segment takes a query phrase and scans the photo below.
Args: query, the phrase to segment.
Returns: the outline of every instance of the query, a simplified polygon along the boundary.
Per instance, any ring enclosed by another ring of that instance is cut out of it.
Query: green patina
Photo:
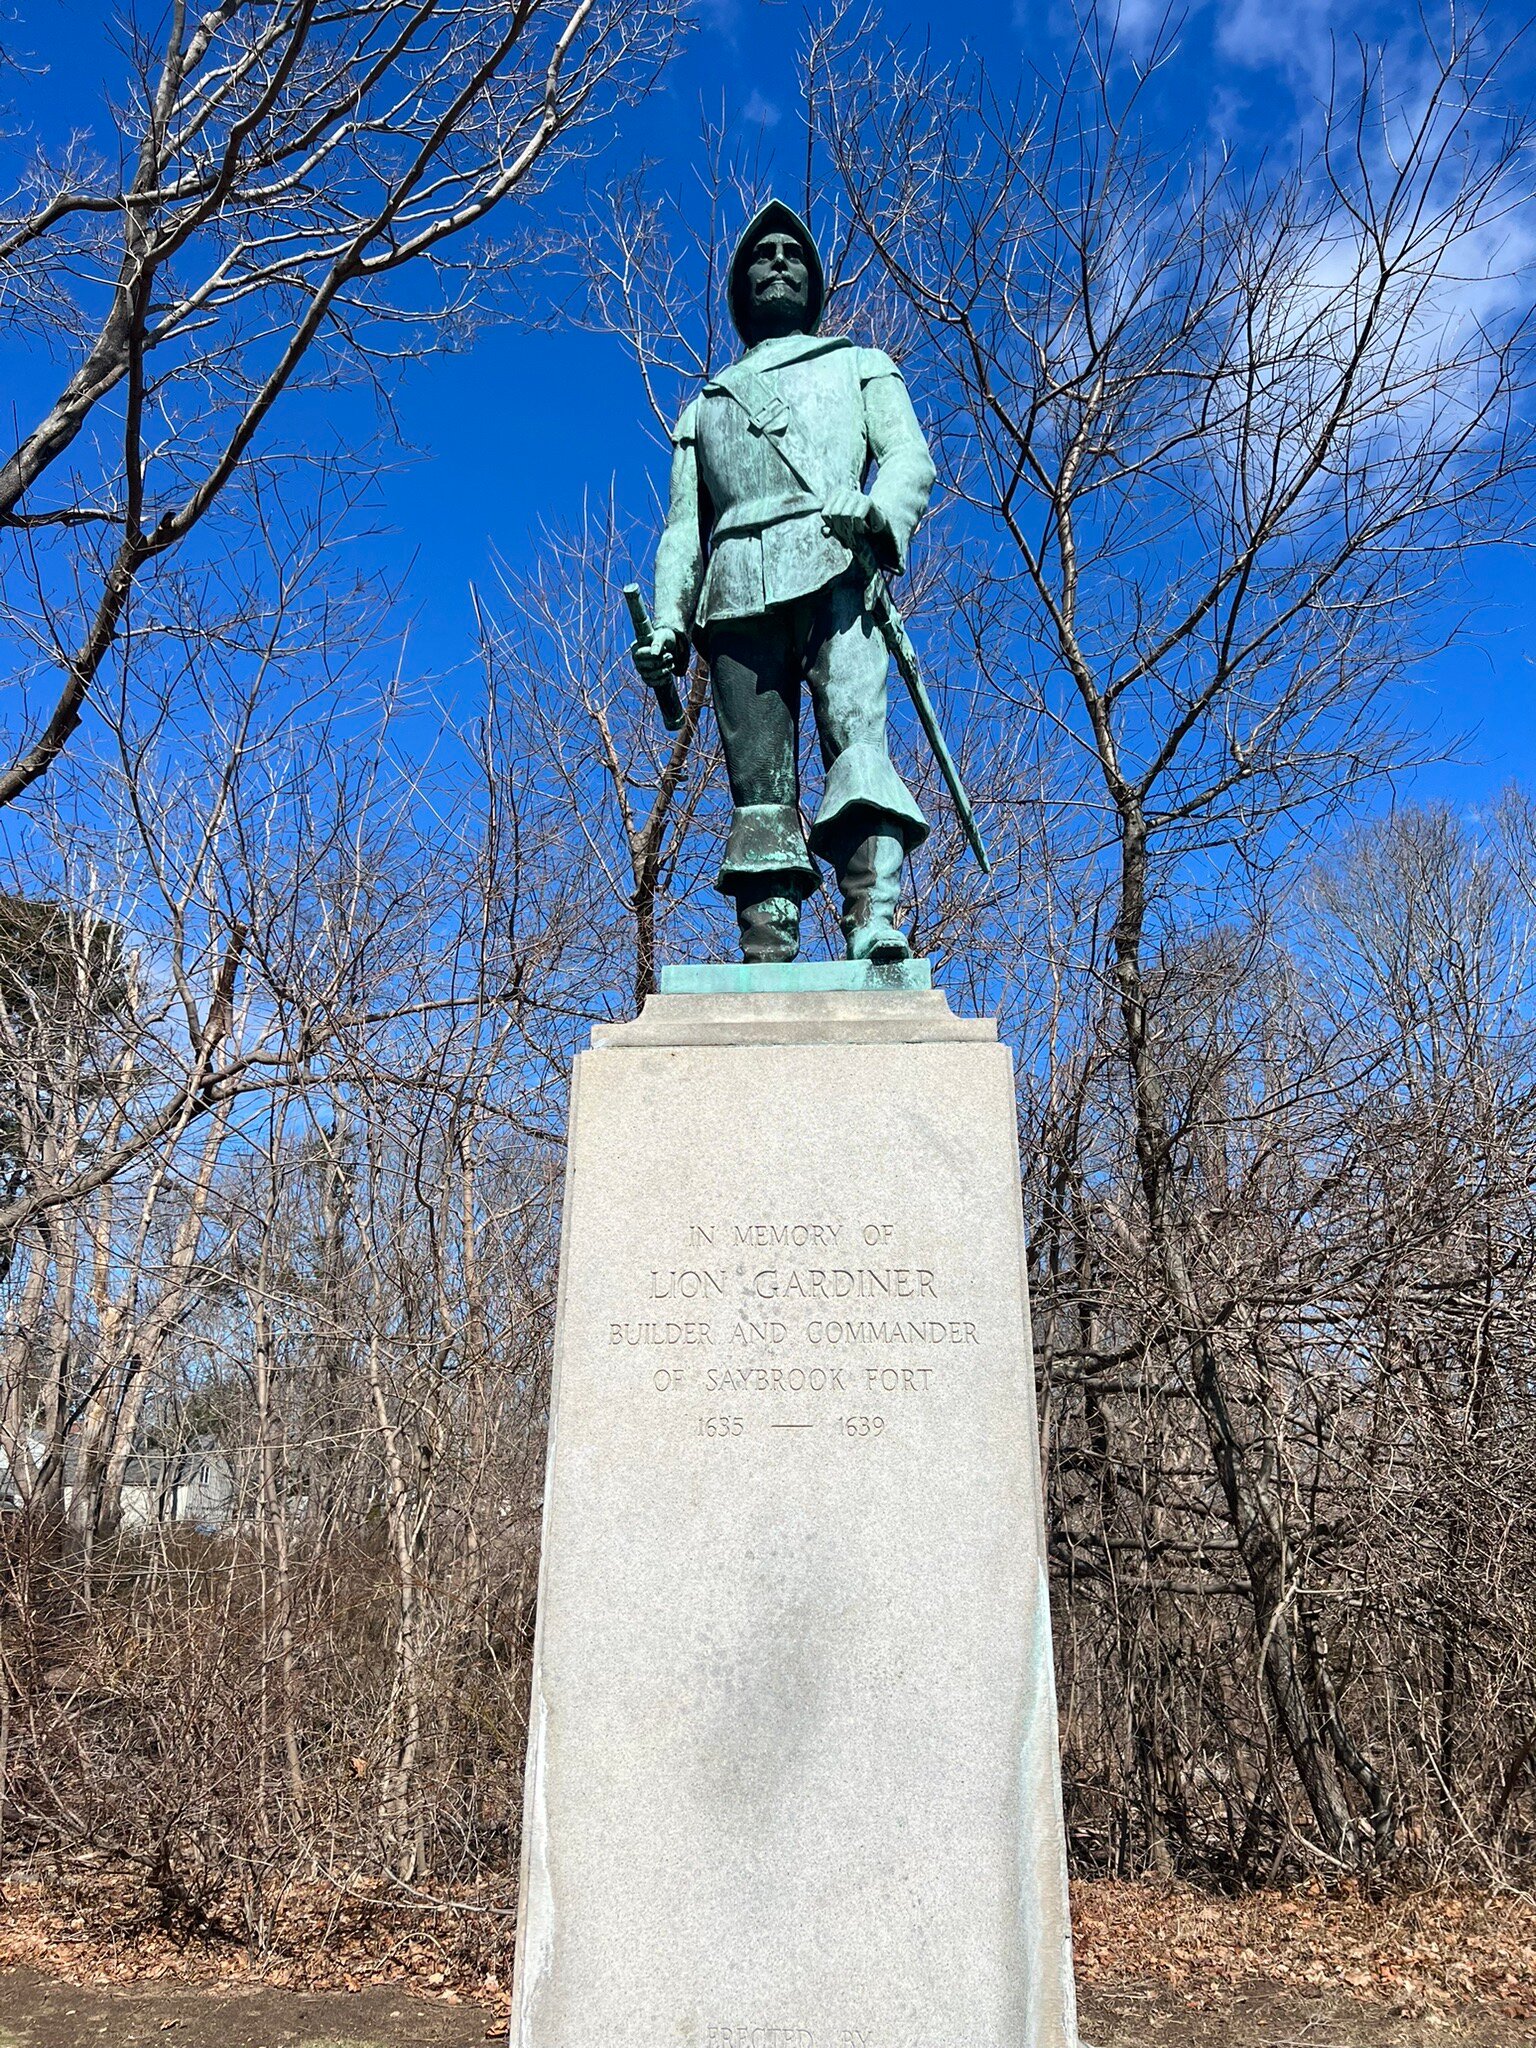
[[[771,963],[681,963],[662,966],[660,977],[661,993],[690,995],[903,992],[928,990],[932,986],[931,965],[926,959],[911,958],[885,963],[870,961],[814,961]]]
[[[899,572],[933,486],[935,469],[901,377],[889,355],[817,332],[824,292],[821,261],[809,229],[789,208],[774,200],[749,222],[731,262],[728,299],[746,353],[710,379],[685,409],[674,432],[669,512],[656,556],[654,623],[635,648],[636,667],[665,703],[696,644],[708,662],[734,809],[717,887],[735,901],[745,962],[790,964],[798,953],[802,902],[821,886],[820,860],[832,865],[843,900],[842,925],[850,961],[894,964],[909,958],[911,946],[895,921],[906,857],[929,833],[922,812],[891,761],[886,731],[890,622],[883,580]],[[808,832],[802,823],[798,769],[799,705],[809,689],[825,773],[822,799]]]

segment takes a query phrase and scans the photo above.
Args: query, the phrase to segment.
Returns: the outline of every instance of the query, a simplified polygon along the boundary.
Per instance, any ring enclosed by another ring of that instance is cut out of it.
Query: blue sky
[[[468,585],[488,582],[493,551],[515,565],[529,561],[541,524],[573,525],[585,493],[605,494],[614,480],[621,503],[643,516],[663,478],[664,460],[634,372],[618,343],[590,333],[527,332],[509,323],[488,329],[470,348],[409,367],[395,394],[398,421],[412,452],[380,485],[385,538],[372,544],[405,579],[406,669],[431,674],[450,700],[467,701],[477,687]],[[1299,114],[1323,82],[1331,37],[1410,35],[1417,14],[1409,4],[1355,6],[1346,0],[1213,0],[1189,9],[1182,31],[1184,56],[1159,87],[1172,125],[1283,149]],[[662,177],[684,180],[696,170],[701,113],[722,114],[732,139],[778,170],[790,196],[802,190],[804,135],[794,69],[804,9],[772,0],[700,0],[697,31],[661,89],[626,131],[611,164],[643,154],[658,160]],[[1530,558],[1511,552],[1479,562],[1465,603],[1472,619],[1460,642],[1417,681],[1403,709],[1412,723],[1472,734],[1465,761],[1421,770],[1414,791],[1475,806],[1513,777],[1529,778],[1536,741],[1531,689],[1536,655],[1536,607]],[[13,116],[51,133],[100,120],[103,91],[115,68],[99,0],[13,0],[4,43],[37,66],[23,83],[6,80]],[[962,31],[1004,78],[1044,49],[1052,14],[1036,0],[972,0],[965,6],[911,3],[885,12],[886,31],[950,54]],[[0,340],[0,388],[22,416],[46,394],[55,371]],[[1156,0],[1125,0],[1121,24],[1132,43],[1149,35],[1162,11]],[[332,423],[315,414],[305,431],[325,432]]]
[[[521,334],[505,329],[486,335],[465,358],[446,358],[415,372],[402,394],[401,421],[423,457],[388,482],[387,501],[400,544],[415,551],[411,581],[416,657],[444,670],[464,658],[468,616],[466,579],[481,576],[491,548],[517,563],[537,544],[537,523],[574,524],[585,492],[604,493],[616,477],[620,502],[643,513],[666,470],[635,374],[619,346],[593,334]],[[1410,687],[1403,709],[1410,723],[1469,736],[1460,761],[1428,766],[1413,779],[1413,794],[1476,805],[1536,766],[1536,562],[1512,549],[1475,564],[1464,636]],[[1217,136],[1270,139],[1282,149],[1299,113],[1323,86],[1331,36],[1412,34],[1414,10],[1329,4],[1329,0],[1219,0],[1190,11],[1183,33],[1187,53],[1169,87],[1188,103],[1169,107],[1170,117]],[[803,189],[804,132],[794,64],[804,10],[772,0],[706,0],[699,33],[627,146],[656,154],[685,178],[696,168],[700,113],[723,109],[733,135],[778,171],[787,196]],[[942,53],[957,48],[957,27],[1006,76],[1041,49],[1045,7],[1023,0],[972,0],[967,6],[915,5],[886,10],[886,29]],[[1130,36],[1150,34],[1162,15],[1160,0],[1129,0],[1121,19]]]

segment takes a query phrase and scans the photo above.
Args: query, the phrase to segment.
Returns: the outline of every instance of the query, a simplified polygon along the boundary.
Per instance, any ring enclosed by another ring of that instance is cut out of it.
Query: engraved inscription
[[[698,1435],[710,1440],[738,1438],[744,1434],[744,1420],[740,1415],[724,1414],[708,1414],[697,1417]]]
[[[627,1321],[610,1323],[610,1345],[630,1347],[660,1345],[709,1346],[711,1342],[711,1325],[706,1321]]]
[[[761,2024],[714,2025],[707,2027],[705,2048],[814,2048],[815,2036],[810,2028],[802,2026]]]
[[[836,1249],[842,1225],[824,1222],[735,1224],[733,1228],[733,1240],[736,1245],[760,1248]]]
[[[830,1321],[814,1320],[807,1325],[806,1336],[810,1343],[828,1345],[874,1343],[883,1345],[924,1344],[972,1345],[978,1342],[975,1323],[971,1321]]]
[[[937,1298],[933,1271],[925,1267],[853,1268],[791,1268],[782,1273],[774,1268],[760,1270],[753,1276],[752,1287],[759,1299],[835,1300],[849,1298]]]
[[[724,1272],[710,1269],[680,1269],[651,1269],[649,1277],[649,1294],[652,1299],[706,1300],[723,1295],[725,1288]]]
[[[674,1228],[679,1251],[708,1263],[658,1264],[636,1273],[636,1310],[606,1323],[607,1345],[624,1354],[723,1351],[746,1363],[683,1369],[646,1365],[640,1383],[665,1393],[686,1386],[704,1394],[785,1396],[806,1393],[869,1402],[871,1396],[930,1394],[959,1383],[953,1367],[901,1362],[917,1354],[960,1353],[981,1346],[977,1321],[952,1312],[943,1269],[918,1262],[909,1231],[879,1217],[769,1216],[683,1220]],[[773,1366],[771,1358],[808,1350],[826,1362]],[[794,1260],[796,1251],[812,1253],[813,1263]]]
[[[841,1392],[846,1390],[846,1372],[840,1367],[812,1367],[742,1366],[708,1368],[705,1375],[705,1389],[709,1392]]]

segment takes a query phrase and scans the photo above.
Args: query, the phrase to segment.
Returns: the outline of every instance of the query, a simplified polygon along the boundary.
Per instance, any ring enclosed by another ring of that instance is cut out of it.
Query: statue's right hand
[[[632,649],[632,659],[639,674],[648,687],[655,690],[676,679],[686,666],[688,645],[687,636],[677,629],[657,628],[648,643],[636,643]]]

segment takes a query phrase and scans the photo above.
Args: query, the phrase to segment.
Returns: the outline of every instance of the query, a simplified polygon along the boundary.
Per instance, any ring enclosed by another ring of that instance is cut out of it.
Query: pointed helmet
[[[793,234],[804,250],[808,274],[808,299],[805,332],[814,332],[820,320],[825,296],[825,281],[821,257],[808,226],[787,204],[771,198],[746,225],[732,256],[728,276],[728,297],[732,319],[744,342],[752,342],[750,301],[747,274],[756,244],[764,235],[775,232]]]

